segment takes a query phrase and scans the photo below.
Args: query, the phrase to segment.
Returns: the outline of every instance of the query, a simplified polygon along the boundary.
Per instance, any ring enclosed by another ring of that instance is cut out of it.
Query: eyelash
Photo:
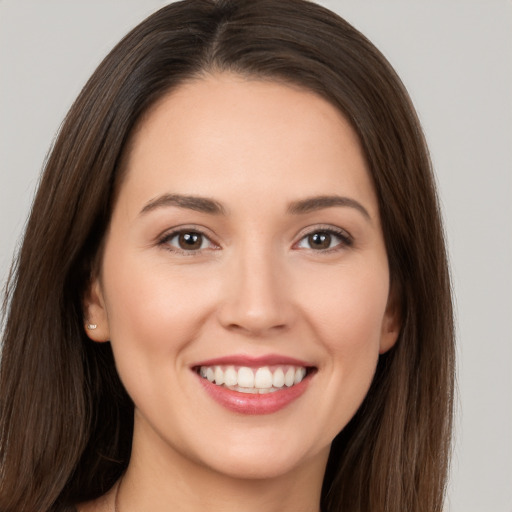
[[[175,238],[184,235],[197,235],[202,238],[201,245],[202,246],[205,241],[214,246],[213,250],[217,250],[219,247],[200,229],[190,227],[192,228],[181,228],[165,234],[158,240],[158,244],[171,252],[187,256],[192,256],[196,255],[207,248],[200,247],[197,249],[183,249],[177,246],[171,245],[170,242]]]
[[[171,252],[189,256],[193,256],[198,254],[204,250],[216,250],[220,248],[201,229],[193,228],[182,228],[165,234],[158,241],[158,245],[162,246]],[[300,240],[292,246],[297,248],[302,242],[315,235],[325,235],[339,239],[335,246],[321,249],[315,249],[312,247],[304,247],[304,249],[312,251],[321,254],[336,252],[345,248],[349,248],[353,246],[353,238],[344,230],[331,227],[324,227],[318,226],[301,235]],[[197,249],[183,249],[169,243],[178,236],[195,235],[201,237],[201,246]],[[202,247],[206,240],[212,247]]]
[[[294,244],[294,247],[298,245],[312,236],[321,234],[331,237],[339,238],[339,242],[332,247],[330,247],[323,249],[315,249],[311,247],[304,248],[316,253],[325,254],[336,252],[346,248],[349,248],[353,246],[354,241],[351,235],[344,230],[339,228],[330,227],[315,226],[315,228],[303,233],[298,242]]]

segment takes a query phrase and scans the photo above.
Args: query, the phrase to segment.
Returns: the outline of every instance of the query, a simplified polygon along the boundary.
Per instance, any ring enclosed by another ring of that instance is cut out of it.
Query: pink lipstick
[[[238,413],[251,415],[260,414],[269,414],[279,411],[300,397],[306,390],[317,368],[302,360],[274,354],[257,357],[243,355],[235,355],[206,360],[195,364],[192,368],[197,375],[201,384],[210,397],[225,408]]]

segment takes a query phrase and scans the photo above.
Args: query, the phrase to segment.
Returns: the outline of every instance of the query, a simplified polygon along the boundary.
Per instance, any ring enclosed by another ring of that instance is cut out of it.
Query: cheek
[[[315,279],[316,286],[308,287],[315,292],[310,293],[306,307],[311,320],[322,333],[321,338],[325,340],[333,354],[348,351],[356,353],[372,347],[378,350],[389,291],[387,268],[380,269],[378,264],[374,269],[362,272],[352,269],[341,269],[337,272],[332,272],[322,281]],[[323,282],[324,286],[319,286],[318,282]]]
[[[314,326],[316,336],[329,356],[326,360],[324,369],[329,380],[329,387],[335,421],[336,433],[345,425],[356,411],[367,393],[374,376],[378,360],[382,330],[389,289],[387,267],[378,264],[366,271],[356,272],[353,267],[348,273],[341,269],[338,273],[332,272],[330,281],[324,281],[331,284],[321,287],[316,287],[316,292],[309,302],[307,313],[310,325]],[[335,287],[331,283],[338,283]]]
[[[114,261],[105,260],[104,273],[109,278],[105,283],[105,289],[109,291],[106,298],[111,340],[118,364],[142,364],[142,360],[159,359],[171,354],[179,354],[180,350],[196,336],[203,316],[208,314],[212,306],[213,286],[205,287],[203,282],[190,276],[182,269],[173,269],[169,265],[147,262],[140,264],[141,258],[125,258]]]

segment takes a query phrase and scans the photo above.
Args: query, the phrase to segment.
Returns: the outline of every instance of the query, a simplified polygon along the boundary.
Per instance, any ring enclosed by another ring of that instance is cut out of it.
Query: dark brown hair
[[[320,95],[340,109],[358,133],[376,188],[393,286],[402,307],[402,328],[396,347],[381,356],[370,392],[350,424],[334,439],[324,481],[321,506],[324,511],[441,512],[447,473],[452,419],[454,343],[450,286],[442,229],[431,166],[422,132],[406,91],[388,62],[365,37],[337,15],[315,4],[300,0],[187,0],[164,7],[131,31],[100,64],[69,112],[46,163],[22,245],[6,290],[3,347],[0,374],[0,512],[64,511],[76,503],[100,496],[114,484],[129,463],[134,408],[117,375],[109,344],[92,343],[85,334],[81,300],[110,219],[114,192],[119,183],[122,153],[138,120],[157,100],[183,82],[209,72],[226,71],[299,85]]]

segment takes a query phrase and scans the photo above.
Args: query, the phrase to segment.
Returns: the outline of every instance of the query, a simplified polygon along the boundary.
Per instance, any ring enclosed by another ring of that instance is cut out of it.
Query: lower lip
[[[271,392],[263,394],[251,394],[234,391],[222,386],[219,386],[199,376],[200,381],[207,393],[218,403],[224,407],[234,412],[249,415],[255,415],[270,414],[279,411],[300,397],[306,390],[312,375],[307,375],[301,382],[288,388],[283,388],[278,391]]]

